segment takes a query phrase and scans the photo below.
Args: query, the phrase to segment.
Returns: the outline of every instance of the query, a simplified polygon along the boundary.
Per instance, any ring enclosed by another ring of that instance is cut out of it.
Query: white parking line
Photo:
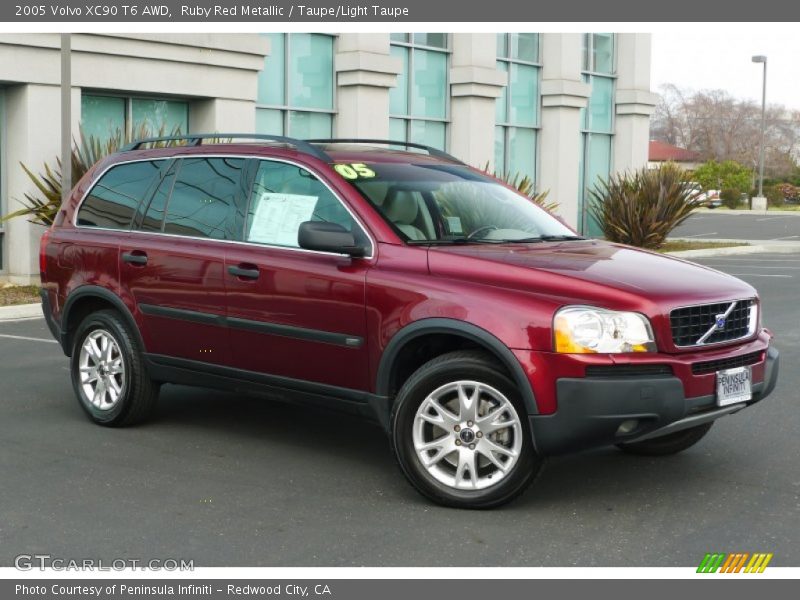
[[[757,219],[754,221],[758,222],[774,220],[780,219],[784,218],[781,216],[774,217],[776,216],[772,217],[770,217]]]
[[[790,239],[794,239],[800,237],[800,236],[796,235],[791,235],[793,236],[785,236],[783,237],[773,238],[769,241],[787,240]]]
[[[730,275],[740,277],[740,276],[759,277],[787,278],[793,278],[793,276],[791,275],[766,274],[751,273],[727,273]]]
[[[741,268],[747,268],[770,269],[793,270],[800,270],[800,266],[788,266],[784,265],[778,266],[767,266],[759,264],[737,264],[732,266],[738,266]],[[749,260],[745,262],[750,262]]]
[[[51,339],[37,338],[24,336],[20,336],[7,334],[0,334],[0,338],[16,339],[17,340],[33,341],[49,343],[59,343],[55,340]]]
[[[689,238],[706,236],[711,235],[715,235],[718,233],[716,232],[707,232],[703,233],[690,235],[685,235],[681,237]]]

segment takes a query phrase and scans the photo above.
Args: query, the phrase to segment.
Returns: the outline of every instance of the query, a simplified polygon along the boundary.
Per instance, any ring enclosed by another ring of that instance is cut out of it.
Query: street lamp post
[[[756,55],[752,57],[752,62],[757,63],[763,63],[762,103],[760,145],[759,156],[759,178],[758,197],[763,199],[763,185],[764,163],[765,141],[765,120],[766,98],[767,63],[767,57],[764,55]]]

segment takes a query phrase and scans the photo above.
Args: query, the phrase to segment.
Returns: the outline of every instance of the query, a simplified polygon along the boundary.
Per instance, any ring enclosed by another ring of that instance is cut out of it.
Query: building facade
[[[299,137],[382,138],[421,143],[444,149],[472,166],[529,177],[538,191],[548,191],[566,222],[589,235],[597,233],[586,216],[587,188],[609,173],[644,166],[648,158],[649,118],[656,101],[650,90],[650,34],[426,33],[357,33],[335,34],[272,33],[268,34],[72,34],[72,131],[104,139],[117,131],[246,132],[271,133]],[[36,193],[20,162],[37,172],[55,161],[60,149],[60,40],[57,34],[0,34],[0,213],[6,214],[20,208],[19,198]],[[38,271],[37,247],[42,228],[17,217],[1,225],[0,277],[16,282],[35,281]]]

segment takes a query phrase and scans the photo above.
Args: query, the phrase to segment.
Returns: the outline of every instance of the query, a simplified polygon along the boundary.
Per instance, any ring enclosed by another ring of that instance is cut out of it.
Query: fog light
[[[638,426],[638,420],[635,419],[631,420],[627,420],[621,423],[617,430],[617,435],[625,435],[630,433],[635,430]]]

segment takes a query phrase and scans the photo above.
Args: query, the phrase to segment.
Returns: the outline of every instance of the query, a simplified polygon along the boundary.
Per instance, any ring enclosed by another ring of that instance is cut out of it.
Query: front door
[[[229,245],[226,258],[228,321],[233,359],[237,367],[270,375],[352,389],[366,390],[368,377],[365,302],[366,273],[372,263],[370,259],[354,259],[347,256],[306,250],[298,248],[297,235],[300,222],[311,220],[335,222],[355,232],[357,239],[368,240],[363,229],[327,184],[303,167],[287,162],[260,160],[255,167],[245,225],[245,244]]]

